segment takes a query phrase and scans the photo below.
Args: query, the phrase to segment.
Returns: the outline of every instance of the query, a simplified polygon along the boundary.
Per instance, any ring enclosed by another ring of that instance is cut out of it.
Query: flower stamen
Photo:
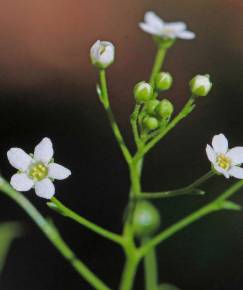
[[[45,166],[42,162],[38,162],[38,163],[33,164],[30,169],[29,172],[29,177],[32,179],[40,181],[44,179],[48,174],[48,170],[47,166]]]
[[[230,158],[226,156],[223,154],[219,154],[217,157],[216,161],[219,167],[220,167],[225,170],[228,170],[231,166],[232,163]]]

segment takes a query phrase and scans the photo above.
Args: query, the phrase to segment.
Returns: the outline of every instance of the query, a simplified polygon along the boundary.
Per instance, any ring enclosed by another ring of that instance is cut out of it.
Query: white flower
[[[55,188],[53,184],[52,180],[56,179],[61,180],[67,178],[71,174],[70,170],[54,162],[52,158],[54,153],[52,143],[49,138],[44,138],[35,148],[33,156],[27,154],[26,152],[19,148],[12,148],[7,152],[7,156],[10,163],[14,168],[18,169],[18,173],[13,175],[10,182],[13,187],[14,188],[19,191],[27,191],[34,187],[37,196],[44,198],[49,199],[55,194]]]
[[[90,50],[90,56],[92,64],[93,64],[99,68],[102,69],[106,68],[114,62],[115,53],[115,49],[114,45],[110,42],[97,40],[92,46]]]
[[[235,147],[231,149],[228,149],[228,141],[224,135],[222,134],[218,134],[220,135],[215,135],[212,140],[212,147],[209,145],[206,146],[206,153],[208,158],[212,164],[214,168],[218,173],[223,174],[228,179],[231,175],[232,176],[239,179],[243,179],[243,170],[240,166],[243,162],[243,147]]]
[[[195,34],[194,33],[187,30],[186,31],[187,27],[184,22],[175,22],[167,23],[165,22],[153,12],[151,11],[145,13],[144,19],[144,23],[139,23],[140,28],[146,32],[160,37],[163,38],[170,39],[174,39],[178,38],[183,39],[191,39],[195,38]]]

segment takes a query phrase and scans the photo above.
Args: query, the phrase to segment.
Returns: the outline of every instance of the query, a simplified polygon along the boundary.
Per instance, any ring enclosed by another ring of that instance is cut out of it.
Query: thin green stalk
[[[139,134],[138,125],[138,118],[141,106],[142,105],[136,104],[133,112],[131,116],[131,124],[132,128],[135,141],[135,143],[138,149],[140,146],[141,142]]]
[[[73,220],[87,228],[96,233],[112,241],[121,245],[123,245],[123,238],[119,235],[105,229],[91,222],[68,208],[60,202],[57,198],[53,197],[51,200],[55,205],[60,213],[66,217],[67,217]]]
[[[154,248],[153,248],[145,255],[144,259],[144,263],[145,283],[145,289],[148,290],[158,290],[158,269],[156,253],[156,249]],[[143,239],[142,241],[142,245],[144,245],[150,240],[148,239]]]
[[[29,201],[27,198],[20,193],[16,191],[0,176],[0,190],[7,196],[16,202],[31,218],[41,230],[49,240],[56,248],[61,254],[70,264],[94,289],[99,290],[110,290],[110,288],[106,285],[80,260],[76,257],[74,253],[62,238],[60,234],[53,224],[47,221]]]
[[[126,161],[128,162],[126,163],[130,163],[132,158],[130,153],[124,141],[123,137],[117,124],[111,108],[109,100],[107,87],[106,74],[105,70],[99,70],[100,83],[102,96],[102,102],[106,111],[115,137],[118,143]]]
[[[139,150],[138,151],[134,157],[134,159],[139,159],[141,158],[157,144],[168,132],[172,129],[184,118],[193,110],[194,106],[194,99],[192,98],[190,98],[184,106],[180,112],[168,125],[163,131],[156,136],[152,140]]]
[[[139,197],[146,199],[154,199],[165,198],[183,195],[188,194],[194,194],[203,195],[204,193],[204,191],[200,189],[195,188],[201,185],[201,184],[205,182],[210,178],[214,176],[216,174],[212,171],[210,171],[195,181],[191,184],[187,186],[180,189],[172,190],[168,191],[156,192],[153,193],[149,192],[142,192]]]
[[[127,257],[127,258],[122,275],[121,283],[120,286],[119,290],[132,290],[138,265],[138,261],[132,257]]]
[[[214,200],[205,206],[189,215],[173,225],[166,229],[149,241],[146,245],[141,248],[140,247],[140,252],[141,256],[143,256],[147,254],[150,250],[158,245],[179,231],[188,226],[192,223],[209,214],[210,213],[223,209],[238,209],[235,207],[236,208],[229,207],[224,204],[229,197],[230,197],[237,191],[243,187],[243,180],[240,180],[233,185],[227,190],[222,194]]]
[[[152,86],[154,86],[155,79],[157,74],[160,72],[161,68],[162,65],[166,55],[167,49],[161,46],[159,46],[158,49],[155,59],[151,74],[150,81],[149,81]]]

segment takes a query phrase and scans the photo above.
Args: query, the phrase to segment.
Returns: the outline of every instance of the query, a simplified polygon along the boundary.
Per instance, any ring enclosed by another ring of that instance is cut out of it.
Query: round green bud
[[[143,124],[146,129],[150,130],[154,130],[158,128],[159,124],[158,120],[156,119],[158,118],[147,116],[146,116],[143,121]]]
[[[152,86],[148,83],[144,82],[146,81],[142,81],[135,85],[134,90],[134,95],[137,102],[141,103],[146,102],[152,98],[153,94],[153,90]]]
[[[160,72],[157,76],[155,80],[155,83],[156,89],[161,90],[167,90],[171,88],[173,81],[173,79],[170,73],[166,72]]]
[[[158,229],[160,225],[160,216],[159,212],[154,205],[153,206],[150,202],[144,201],[139,201],[135,209],[133,220],[133,227],[135,235],[140,238],[152,236]]]
[[[156,108],[156,112],[159,117],[162,118],[170,117],[172,114],[174,110],[174,106],[173,105],[169,100],[165,99],[163,99],[158,105]]]
[[[146,107],[145,108],[147,113],[151,115],[154,115],[155,114],[155,110],[158,105],[160,102],[158,100],[154,99],[152,100],[151,100],[146,103]]]
[[[196,75],[189,83],[192,94],[196,96],[205,96],[208,94],[212,87],[212,83],[211,83],[209,75]]]

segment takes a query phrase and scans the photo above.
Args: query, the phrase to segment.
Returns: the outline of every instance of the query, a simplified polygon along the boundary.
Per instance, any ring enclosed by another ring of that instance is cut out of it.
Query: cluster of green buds
[[[134,95],[135,99],[138,104],[143,105],[142,116],[143,114],[142,121],[142,128],[148,131],[154,130],[160,127],[161,125],[166,123],[170,118],[174,110],[174,106],[170,101],[166,99],[158,100],[157,97],[160,92],[170,89],[172,85],[173,79],[169,73],[165,72],[160,72],[156,77],[154,87],[149,83],[142,81],[135,85],[134,90]]]

